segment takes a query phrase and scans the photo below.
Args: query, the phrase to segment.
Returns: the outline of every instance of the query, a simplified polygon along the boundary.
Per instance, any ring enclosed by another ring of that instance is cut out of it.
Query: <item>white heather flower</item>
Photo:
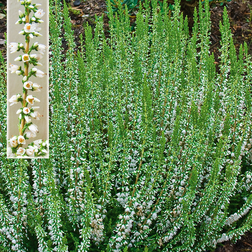
[[[28,127],[31,132],[35,134],[38,133],[38,129],[36,125],[34,124],[32,124]]]
[[[30,24],[31,23],[26,23],[24,27],[24,31],[27,33],[35,32],[36,29],[36,25],[34,23]]]
[[[27,62],[31,59],[30,58],[28,54],[24,54],[23,56],[22,54],[22,60],[23,62]]]
[[[33,83],[30,81],[26,81],[28,82],[25,82],[23,86],[24,86],[25,89],[32,89]]]
[[[36,133],[34,133],[30,131],[26,131],[26,137],[30,139],[31,138],[32,138],[36,137]]]
[[[43,116],[37,111],[36,111],[32,113],[31,112],[30,116],[37,120],[41,120],[38,118]]]
[[[26,81],[27,80],[27,76],[24,76],[23,79],[23,81]]]
[[[22,112],[22,108],[21,108],[17,110],[16,114],[20,114]]]
[[[35,15],[35,17],[39,19],[44,16],[45,12],[44,13],[43,9],[38,9],[34,15]]]
[[[22,11],[20,9],[19,11],[19,16],[22,17],[24,15]]]
[[[42,44],[38,44],[38,45],[37,49],[40,54],[44,54],[46,47],[46,46]]]
[[[48,153],[48,151],[44,149],[40,150],[46,154]]]
[[[31,118],[30,120],[29,116],[25,116],[25,120],[27,123],[31,122]]]
[[[19,147],[17,151],[17,155],[24,155],[25,153],[25,149],[21,147]]]
[[[21,71],[17,70],[16,73],[17,75],[21,75]]]
[[[14,42],[11,42],[9,46],[10,50],[10,53],[15,53],[18,49],[18,43]]]
[[[47,140],[41,145],[46,146],[48,146],[49,145],[49,141]]]
[[[157,218],[157,214],[155,213],[153,213],[152,218],[155,219]]]
[[[34,101],[39,102],[40,102],[40,100],[36,98],[31,95],[29,95],[26,97],[26,101],[30,104],[33,105],[34,103]]]
[[[39,148],[35,145],[34,144],[33,148],[35,152],[39,152],[38,151]]]
[[[22,56],[19,56],[15,58],[14,61],[22,61]]]
[[[30,33],[29,36],[31,39],[34,37],[32,33]]]
[[[38,68],[33,67],[32,70],[34,72],[35,72],[36,77],[40,77],[40,78],[44,77],[45,73],[43,71],[36,69]]]
[[[43,57],[42,56],[41,54],[32,54],[31,53],[30,58],[33,58],[39,60]]]
[[[41,143],[42,143],[42,139],[39,139],[32,142],[38,147],[40,147]]]
[[[30,109],[28,107],[24,107],[23,110],[24,115],[25,114],[29,114],[30,113]]]
[[[16,136],[15,136],[11,138],[10,141],[10,146],[12,147],[16,147],[18,145],[18,141]]]
[[[42,91],[40,90],[42,87],[36,83],[33,83],[32,86],[32,90],[35,91]]]
[[[40,7],[42,5],[40,3],[36,3],[35,6],[36,7]]]
[[[26,152],[28,156],[33,156],[35,151],[35,150],[32,146],[28,146],[30,147],[26,149]]]
[[[19,33],[19,35],[24,35],[24,30],[21,30]]]
[[[26,143],[25,138],[21,135],[19,136],[18,137],[18,144],[25,144]]]
[[[12,72],[10,73],[14,73],[20,69],[20,66],[15,65],[11,64],[10,63],[10,68],[8,69]]]
[[[9,100],[10,104],[11,102],[10,106],[11,106],[18,103],[18,99],[22,96],[19,94],[17,95],[13,95]]]
[[[38,36],[42,36],[42,34],[38,32],[34,32],[34,35],[38,37]]]
[[[11,147],[8,147],[7,149],[7,153],[8,157],[13,157],[14,155],[12,152],[12,151]]]

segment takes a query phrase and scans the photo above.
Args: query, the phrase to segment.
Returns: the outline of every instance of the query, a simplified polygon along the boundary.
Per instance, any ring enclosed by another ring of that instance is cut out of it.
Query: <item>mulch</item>
[[[216,63],[218,60],[221,36],[219,29],[219,22],[222,21],[222,15],[224,6],[226,6],[230,20],[231,31],[232,31],[234,43],[238,53],[241,44],[245,42],[248,44],[249,52],[252,56],[252,0],[239,0],[235,1],[233,0],[230,2],[225,2],[223,6],[222,3],[211,1],[211,44],[210,53],[214,52]],[[106,0],[87,0],[81,2],[80,6],[75,7],[71,1],[69,10],[75,38],[76,50],[80,44],[79,35],[84,33],[84,25],[87,23],[93,27],[95,26],[95,15],[100,16],[104,13],[104,25],[105,35],[108,34],[108,19],[106,15]],[[236,244],[232,244],[230,241],[219,244],[215,251],[216,252],[252,252],[252,232],[247,232]],[[6,56],[5,40],[6,24],[6,0],[4,0],[0,4],[0,50],[5,58]],[[183,15],[188,15],[189,25],[193,25],[193,11],[195,4],[190,4],[185,1],[182,6]],[[168,0],[171,4],[173,0]]]

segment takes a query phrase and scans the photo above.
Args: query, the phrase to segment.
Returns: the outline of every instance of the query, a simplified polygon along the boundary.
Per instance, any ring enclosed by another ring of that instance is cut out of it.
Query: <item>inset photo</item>
[[[7,158],[49,158],[49,120],[48,79],[49,52],[48,15],[48,0],[34,1],[23,1],[9,0],[7,4],[7,94]]]

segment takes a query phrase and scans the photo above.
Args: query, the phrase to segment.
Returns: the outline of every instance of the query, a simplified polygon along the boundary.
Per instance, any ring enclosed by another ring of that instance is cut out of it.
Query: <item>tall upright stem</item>
[[[25,53],[28,53],[29,49],[29,42],[30,38],[27,36],[25,39]],[[20,130],[19,135],[23,135],[23,131],[22,133],[25,123],[25,119],[22,119],[20,127]],[[23,106],[24,108],[26,104],[27,90],[26,88],[23,93]],[[24,67],[24,75],[27,76],[28,76],[28,72],[29,64],[27,61]],[[26,13],[26,23],[29,23],[29,10],[27,7],[26,11],[27,15]]]

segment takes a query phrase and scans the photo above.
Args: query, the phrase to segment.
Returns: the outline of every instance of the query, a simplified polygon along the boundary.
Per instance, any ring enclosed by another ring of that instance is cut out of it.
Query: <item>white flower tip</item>
[[[19,56],[15,58],[14,61],[22,61],[22,58]]]

